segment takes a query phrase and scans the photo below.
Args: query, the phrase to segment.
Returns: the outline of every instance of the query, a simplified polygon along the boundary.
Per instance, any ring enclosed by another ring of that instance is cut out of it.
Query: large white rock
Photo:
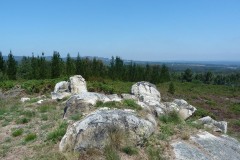
[[[54,93],[61,92],[69,92],[69,82],[65,81],[60,81],[62,82],[58,82],[55,86],[54,91]]]
[[[166,102],[162,103],[166,106],[165,108],[165,112],[169,112],[174,111],[178,112],[181,118],[185,120],[186,119],[192,115],[196,110],[197,109],[193,106],[187,103],[185,100],[181,99],[176,99],[172,102]]]
[[[109,97],[104,94],[93,92],[82,92],[82,93],[71,96],[67,101],[66,104],[64,111],[64,118],[67,118],[73,114],[82,113],[88,113],[98,101],[105,102],[111,101],[109,98]]]
[[[209,116],[205,116],[207,117],[204,117],[198,120],[197,122],[199,122],[205,126],[205,127],[210,128],[211,128],[215,131],[219,131],[225,133],[227,133],[227,122],[225,121],[219,121],[219,122],[213,119]]]
[[[51,92],[51,95],[53,100],[62,99],[66,97],[70,97],[71,95],[71,93],[69,92],[58,92],[54,93],[56,92]]]
[[[71,93],[74,94],[79,94],[83,92],[87,92],[87,88],[85,79],[80,75],[75,75],[71,77],[70,78],[70,83]]]
[[[143,82],[138,82],[132,86],[131,91],[131,93],[137,97],[140,101],[149,103],[152,102],[150,103],[156,102],[160,102],[161,96],[160,97],[160,93],[156,88],[156,86],[148,82],[142,81]]]
[[[69,126],[66,133],[62,139],[59,145],[60,151],[78,151],[83,150],[89,148],[97,148],[102,149],[109,141],[109,136],[117,132],[118,134],[122,135],[122,138],[126,137],[128,142],[132,141],[135,145],[142,144],[145,138],[147,138],[154,132],[156,125],[155,119],[150,115],[149,120],[146,120],[137,116],[133,111],[114,109],[102,108],[90,114],[86,117],[80,121],[76,122]]]
[[[184,141],[178,140],[172,142],[171,145],[173,148],[173,152],[175,156],[174,160],[175,159],[180,160],[239,160],[240,158],[240,143],[235,139],[226,135],[216,136],[205,131],[205,132],[198,133],[197,135],[192,135],[188,141]]]
[[[22,101],[20,102],[30,101],[30,98],[26,97],[22,97],[20,101]]]

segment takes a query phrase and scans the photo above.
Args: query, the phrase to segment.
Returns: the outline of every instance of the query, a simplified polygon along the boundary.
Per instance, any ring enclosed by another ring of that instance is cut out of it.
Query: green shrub
[[[231,112],[238,114],[240,114],[240,102],[239,104],[235,103],[236,104],[232,104],[230,107]]]
[[[17,125],[18,124],[25,124],[29,122],[31,120],[25,117],[22,118],[16,120]]]
[[[49,133],[48,132],[47,139],[48,140],[50,140],[56,143],[57,141],[61,140],[61,138],[65,135],[67,128],[67,124],[66,122],[62,122],[56,129]]]
[[[22,135],[24,130],[21,128],[22,129],[18,129],[12,132],[12,136],[15,137]]]
[[[106,102],[104,103],[100,101],[97,101],[96,105],[94,106],[97,107],[101,107],[116,108],[121,108],[121,103],[120,102],[112,101]]]
[[[151,160],[163,160],[164,158],[160,155],[162,155],[161,150],[158,148],[148,147],[147,149],[148,159]]]
[[[76,113],[72,115],[71,114],[70,119],[71,119],[75,121],[76,121],[80,120],[82,116],[81,115],[80,113]]]
[[[35,140],[37,137],[38,136],[34,133],[29,133],[29,134],[25,136],[24,141],[27,142]]]
[[[123,100],[123,102],[122,102],[124,106],[128,107],[127,108],[136,110],[140,110],[143,108],[137,104],[134,100],[130,99],[125,99],[127,100]]]
[[[27,110],[28,111],[24,111],[23,114],[24,115],[28,117],[33,117],[37,114],[33,111]]]
[[[48,115],[46,114],[42,114],[41,116],[41,120],[46,121],[48,120]]]
[[[183,121],[180,117],[178,113],[175,111],[173,111],[167,114],[163,115],[162,115],[159,117],[160,121],[161,121],[165,123],[172,123],[176,124],[184,122]]]
[[[115,101],[111,101],[103,103],[102,101],[97,101],[97,103],[96,103],[95,107],[106,107],[111,108],[126,109],[140,110],[143,108],[137,104],[136,103],[134,100],[128,99],[129,100],[124,100],[120,102]]]
[[[55,106],[54,106],[45,105],[41,106],[38,108],[40,113],[44,113],[52,110],[55,109]]]
[[[168,92],[173,95],[175,92],[175,87],[173,82],[172,81],[169,85]]]
[[[161,125],[160,130],[160,134],[158,136],[159,139],[162,140],[168,140],[168,138],[174,134],[173,126],[171,125],[165,124],[167,125]]]
[[[113,148],[109,146],[107,146],[104,148],[104,152],[106,160],[120,160],[120,158],[116,150]]]
[[[133,155],[138,154],[138,150],[135,148],[131,146],[126,146],[122,148],[122,151],[125,153],[129,155]]]

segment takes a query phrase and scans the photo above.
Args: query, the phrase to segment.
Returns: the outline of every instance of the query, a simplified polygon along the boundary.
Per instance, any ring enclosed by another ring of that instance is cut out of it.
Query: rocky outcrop
[[[99,101],[103,102],[103,103],[111,101],[115,101],[118,102],[122,100],[117,94],[107,95],[99,93],[93,92],[82,92],[82,93],[71,96],[67,101],[66,104],[64,111],[64,118],[68,118],[69,116],[75,113],[88,113],[94,106]]]
[[[187,103],[185,100],[181,99],[176,99],[172,102],[166,102],[162,104],[165,105],[165,109],[163,105],[162,107],[165,111],[166,112],[177,111],[182,119],[184,119],[184,120],[191,116],[196,110],[197,109],[193,106]]]
[[[123,93],[125,94],[121,94],[122,99],[127,100],[128,99],[137,100],[137,97],[131,94],[129,94]]]
[[[70,90],[72,94],[79,94],[85,92],[87,92],[87,88],[85,79],[80,75],[77,75],[70,77]]]
[[[195,122],[198,123],[203,124],[205,128],[209,128],[214,130],[212,131],[227,133],[227,122],[225,121],[219,121],[219,122],[213,119],[209,116],[205,117],[204,117],[200,119],[197,121]]]
[[[109,143],[111,134],[119,134],[122,138],[126,137],[128,142],[132,142],[136,145],[142,144],[144,139],[147,138],[154,132],[156,125],[155,119],[150,116],[150,120],[148,120],[138,117],[133,111],[129,110],[110,109],[106,108],[102,108],[90,114],[80,121],[76,122],[70,126],[68,128],[66,133],[62,139],[60,143],[59,147],[61,151],[68,151],[66,150],[75,151],[80,151],[89,148],[95,148],[102,149],[105,145]]]
[[[131,91],[131,93],[137,97],[140,101],[147,103],[159,103],[161,99],[160,93],[156,88],[156,86],[148,82],[142,81],[143,82],[138,82],[132,86]]]
[[[60,92],[70,92],[69,88],[70,90],[69,86],[69,82],[65,81],[60,81],[62,82],[59,82],[55,85],[54,90],[55,93]]]
[[[82,93],[87,92],[87,88],[85,79],[80,75],[76,75],[71,77],[70,76],[69,82],[65,81],[58,82],[55,86],[54,90],[55,91],[51,93],[52,97],[52,99],[62,99],[66,97],[70,97],[71,95],[78,94]]]
[[[30,101],[30,98],[26,97],[22,97],[20,101],[23,102]]]
[[[171,145],[173,149],[175,155],[175,159],[180,160],[239,160],[240,158],[240,143],[236,140],[228,136],[224,135],[218,137],[211,134],[207,132],[203,132],[193,136],[191,136],[189,141],[177,141],[172,143]]]

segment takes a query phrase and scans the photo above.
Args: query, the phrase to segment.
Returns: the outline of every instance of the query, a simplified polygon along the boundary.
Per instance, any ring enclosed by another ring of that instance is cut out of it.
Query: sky
[[[9,55],[10,49],[15,56],[22,56],[41,55],[42,51],[47,56],[51,56],[54,50],[60,52],[61,57],[65,57],[69,52],[72,57],[76,57],[78,52],[81,56],[93,56],[109,58],[112,56],[119,56],[124,59],[132,60],[153,61],[167,61],[165,60],[180,61],[240,61],[240,0],[83,0],[0,0],[0,51],[5,55]]]

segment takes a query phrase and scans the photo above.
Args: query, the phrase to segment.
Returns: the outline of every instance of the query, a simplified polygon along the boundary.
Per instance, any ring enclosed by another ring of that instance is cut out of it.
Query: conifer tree
[[[7,65],[7,75],[10,80],[16,80],[17,67],[17,63],[14,58],[14,57],[11,51],[10,52],[8,56]]]
[[[61,60],[59,52],[54,51],[53,56],[51,62],[51,76],[52,78],[56,78],[60,77],[61,71]]]
[[[5,62],[2,55],[2,52],[0,52],[0,73],[1,71],[4,75],[5,71]]]
[[[31,68],[32,70],[31,63],[31,59],[28,57],[26,57],[24,56],[21,61],[18,67],[18,72],[17,74],[19,78],[26,79],[32,79],[35,77],[32,77],[32,72]]]
[[[161,83],[170,81],[170,76],[168,67],[167,67],[164,63],[161,68],[160,75],[160,80],[159,80]]]
[[[172,81],[169,85],[168,92],[173,95],[175,93],[175,89],[174,84]]]
[[[66,75],[69,76],[74,74],[74,64],[73,60],[68,52],[66,62]]]
[[[184,81],[191,82],[193,78],[193,74],[191,68],[190,70],[189,68],[185,70],[183,75],[182,76],[182,80]]]
[[[78,53],[76,61],[76,69],[75,74],[80,75],[81,75],[82,69],[82,64],[80,54]]]
[[[39,61],[40,65],[39,63],[40,71],[39,70],[40,73],[39,74],[41,79],[43,79],[47,78],[47,65],[46,60],[44,56],[44,53],[42,53],[42,56],[40,58],[40,63]]]

